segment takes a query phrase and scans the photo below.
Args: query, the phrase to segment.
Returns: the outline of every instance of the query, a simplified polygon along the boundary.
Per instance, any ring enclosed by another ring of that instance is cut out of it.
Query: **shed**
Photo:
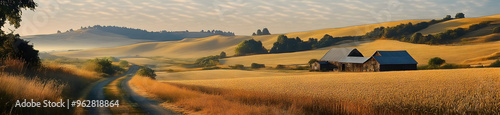
[[[318,61],[314,63],[311,66],[311,70],[316,71],[334,71],[332,70],[336,67],[334,65],[326,61]]]
[[[377,61],[374,63],[369,63],[371,64],[375,64],[375,71],[386,71],[405,70],[416,70],[418,62],[414,60],[414,58],[406,51],[376,51],[373,55],[373,61]]]

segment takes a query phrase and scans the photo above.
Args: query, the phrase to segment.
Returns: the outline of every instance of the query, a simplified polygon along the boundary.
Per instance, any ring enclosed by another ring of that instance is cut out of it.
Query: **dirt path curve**
[[[129,74],[135,74],[135,73],[138,69],[138,67],[133,68],[132,66],[128,71],[121,75],[112,77],[104,80],[100,81],[92,88],[87,97],[87,100],[104,100],[106,99],[104,93],[104,87],[106,86],[113,81],[119,78]],[[93,115],[111,114],[108,108],[104,107],[89,107],[91,108],[87,108],[88,112],[88,114]]]
[[[106,98],[104,94],[104,90],[103,88],[113,81],[121,77],[126,76],[125,80],[123,80],[121,84],[121,88],[127,93],[123,95],[130,101],[128,102],[136,103],[139,107],[145,114],[158,115],[174,115],[179,114],[172,111],[165,109],[159,105],[160,102],[153,100],[148,99],[136,93],[132,90],[131,91],[131,87],[128,83],[138,70],[139,70],[140,66],[134,65],[132,65],[129,69],[128,71],[121,75],[113,77],[100,81],[92,88],[87,97],[87,100],[105,100]],[[110,110],[108,108],[104,107],[90,107],[92,108],[87,108],[88,112],[88,114],[93,115],[111,114]]]
[[[128,82],[129,82],[139,68],[140,67],[136,65],[132,65],[131,70],[135,70],[132,74],[128,76],[122,81],[121,86],[128,97],[126,98],[131,102],[136,103],[143,112],[145,112],[145,114],[158,115],[176,115],[179,113],[176,113],[170,110],[168,110],[160,106],[158,101],[149,99],[138,94],[131,89],[131,87]]]

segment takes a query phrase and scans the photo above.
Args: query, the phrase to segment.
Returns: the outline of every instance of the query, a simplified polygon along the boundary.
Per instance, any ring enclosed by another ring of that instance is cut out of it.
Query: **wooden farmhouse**
[[[371,57],[365,57],[356,49],[334,48],[326,53],[319,61],[311,65],[311,70],[316,71],[334,71],[357,72],[364,72],[385,71],[408,70],[417,70],[417,63],[411,56],[408,52],[404,51],[378,51],[374,53]]]

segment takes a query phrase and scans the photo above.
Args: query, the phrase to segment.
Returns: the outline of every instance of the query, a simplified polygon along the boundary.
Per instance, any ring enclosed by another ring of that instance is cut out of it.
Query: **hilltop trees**
[[[310,42],[306,42],[302,41],[299,37],[293,38],[288,38],[288,37],[284,35],[280,35],[279,37],[278,35],[278,40],[274,43],[272,49],[271,47],[270,53],[280,53],[291,52],[308,50],[312,49],[312,45]]]
[[[267,28],[263,28],[262,30],[260,29],[257,30],[257,32],[252,34],[252,36],[261,35],[271,35],[271,34]]]
[[[463,13],[457,13],[455,16],[456,19],[463,18],[465,18],[465,14]]]
[[[267,28],[263,28],[262,33],[262,35],[271,35],[271,34]]]
[[[240,55],[258,54],[263,54],[268,53],[267,49],[263,47],[262,43],[261,41],[257,41],[253,39],[249,39],[251,40],[246,40],[238,44],[235,51],[235,55],[239,56]]]

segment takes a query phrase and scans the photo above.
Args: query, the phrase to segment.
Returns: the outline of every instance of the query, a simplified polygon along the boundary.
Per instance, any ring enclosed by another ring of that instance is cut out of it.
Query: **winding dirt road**
[[[121,87],[126,94],[125,94],[121,96],[125,96],[125,99],[128,99],[128,102],[134,103],[138,105],[138,109],[140,109],[144,112],[146,113],[143,114],[160,115],[174,115],[179,114],[169,110],[165,109],[159,105],[161,103],[157,101],[149,99],[138,94],[132,90],[130,85],[128,83],[138,70],[139,70],[140,66],[136,65],[132,65],[129,69],[128,71],[121,75],[113,77],[103,80],[99,81],[92,89],[87,97],[88,100],[105,100],[106,98],[104,94],[104,90],[103,88],[113,81],[121,77],[127,76],[126,77],[123,81],[122,80]],[[88,112],[88,114],[95,115],[107,114],[111,114],[110,110],[108,108],[104,107],[95,107],[91,108],[87,108]]]

